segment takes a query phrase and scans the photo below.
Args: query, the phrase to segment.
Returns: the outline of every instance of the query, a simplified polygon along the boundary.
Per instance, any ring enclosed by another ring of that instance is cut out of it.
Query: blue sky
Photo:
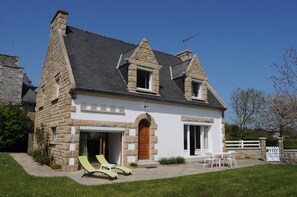
[[[17,0],[1,1],[0,22],[1,26],[0,47],[0,53],[5,54],[19,56],[21,65],[35,85],[38,85],[48,45],[51,19],[59,8],[69,11],[68,25],[136,44],[146,37],[153,49],[168,53],[175,54],[188,48],[187,44],[181,41],[198,33],[199,35],[190,40],[190,48],[199,58],[212,86],[228,105],[230,93],[237,87],[246,88],[252,87],[268,93],[274,91],[270,76],[276,73],[271,64],[280,62],[284,47],[297,47],[297,0],[251,0],[247,1],[239,0],[172,0],[128,1],[113,0],[103,1],[53,0],[49,1],[33,0],[21,1]],[[231,121],[230,112],[227,112],[226,120]]]

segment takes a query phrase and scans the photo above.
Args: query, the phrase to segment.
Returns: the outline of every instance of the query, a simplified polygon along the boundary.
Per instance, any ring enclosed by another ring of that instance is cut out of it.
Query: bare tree
[[[296,93],[297,87],[297,53],[296,49],[295,49],[291,47],[291,48],[284,49],[284,53],[282,59],[282,63],[278,64],[273,64],[273,67],[278,71],[278,75],[276,75],[272,76],[273,82],[274,82],[274,86],[276,90],[282,90],[291,91]]]
[[[240,130],[241,134],[241,138],[243,139],[244,132],[244,128],[249,127],[253,127],[256,125],[258,118],[257,120],[258,115],[263,109],[265,105],[265,100],[264,93],[260,91],[250,88],[245,90],[243,89],[238,88],[232,92],[230,98],[231,102],[230,106],[235,116],[234,120],[237,125],[239,125]]]
[[[267,117],[268,119],[266,123],[271,129],[275,129],[279,131],[281,136],[285,129],[290,128],[296,128],[297,122],[297,52],[293,47],[285,49],[282,59],[282,62],[279,64],[273,64],[273,67],[278,71],[277,75],[271,76],[274,83],[275,93],[270,95],[268,102],[268,109]]]

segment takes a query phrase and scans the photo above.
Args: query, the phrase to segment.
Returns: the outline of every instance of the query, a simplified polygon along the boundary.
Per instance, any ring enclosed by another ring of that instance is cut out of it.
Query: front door
[[[138,152],[138,159],[141,160],[145,160],[149,159],[149,127],[139,127],[139,135]]]

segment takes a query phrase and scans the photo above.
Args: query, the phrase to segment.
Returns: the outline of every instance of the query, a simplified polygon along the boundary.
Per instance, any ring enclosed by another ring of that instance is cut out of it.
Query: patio
[[[66,176],[83,185],[96,185],[117,183],[126,182],[145,180],[160,179],[191,175],[211,172],[225,170],[231,170],[235,168],[227,167],[212,167],[214,168],[207,167],[203,168],[203,162],[193,162],[184,164],[174,165],[167,165],[169,166],[160,165],[156,168],[133,168],[133,174],[129,176],[119,174],[119,179],[113,180],[112,181],[103,176],[97,174],[90,177],[85,177],[81,178],[83,170],[72,172],[59,172],[51,170],[48,166],[41,166],[32,160],[31,157],[24,153],[11,153],[10,155],[30,174],[36,176],[46,176],[44,177],[53,176]],[[237,160],[238,168],[252,166],[257,165],[266,164],[266,162],[258,160],[248,159],[244,159],[242,160]]]

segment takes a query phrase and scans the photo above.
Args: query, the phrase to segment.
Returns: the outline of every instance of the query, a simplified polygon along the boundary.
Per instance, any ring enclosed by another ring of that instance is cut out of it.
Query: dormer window
[[[201,99],[202,98],[201,95],[201,91],[202,83],[201,81],[193,80],[192,78],[192,97],[195,98]]]
[[[153,89],[152,88],[152,76],[153,70],[141,67],[137,67],[137,88],[149,90]]]

